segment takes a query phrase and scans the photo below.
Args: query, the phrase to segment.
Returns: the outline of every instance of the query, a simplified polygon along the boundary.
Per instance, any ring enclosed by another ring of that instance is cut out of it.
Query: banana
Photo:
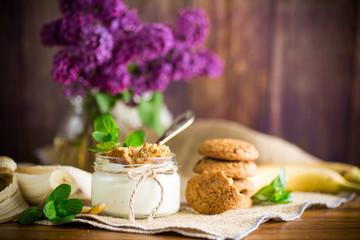
[[[83,170],[70,166],[65,166],[55,165],[53,166],[35,166],[19,168],[16,170],[16,174],[28,174],[32,175],[36,173],[37,174],[46,174],[53,171],[58,170],[64,170],[71,174],[74,179],[75,179],[77,186],[78,186],[77,191],[73,192],[73,190],[69,198],[77,198],[81,200],[86,203],[90,202],[91,198],[91,180],[92,174]]]
[[[70,173],[63,169],[58,169],[56,170],[52,170],[46,173],[33,171],[31,174],[27,173],[19,172],[15,172],[20,189],[26,201],[32,205],[41,206],[45,203],[49,194],[59,185],[64,183],[71,185],[71,194],[76,193],[78,186],[74,178]]]
[[[360,183],[360,168],[359,168],[356,166],[350,164],[335,162],[321,162],[323,163],[318,163],[319,165],[333,170],[339,173],[340,174],[347,180],[354,183]]]
[[[100,203],[96,204],[96,205],[92,207],[86,206],[84,206],[81,212],[81,213],[86,214],[97,214],[105,210],[106,208],[106,204],[102,203]]]
[[[279,175],[281,167],[284,166],[288,182],[286,188],[286,190],[312,192],[317,192],[336,193],[342,191],[356,192],[360,193],[360,184],[352,183],[348,181],[337,172],[328,168],[315,164],[292,164],[286,163],[284,164],[270,164],[258,165],[257,170],[257,174],[253,177],[248,179],[255,184],[255,193],[261,188],[269,184],[275,177]]]
[[[25,201],[21,193],[15,176],[13,172],[17,166],[15,162],[11,158],[0,156],[0,216],[0,223],[6,222],[14,219],[24,210],[29,207]]]

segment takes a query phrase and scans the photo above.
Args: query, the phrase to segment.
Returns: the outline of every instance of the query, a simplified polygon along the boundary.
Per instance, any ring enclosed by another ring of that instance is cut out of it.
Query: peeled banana
[[[62,183],[66,183],[71,185],[72,189],[71,194],[69,198],[77,198],[85,202],[90,202],[91,196],[91,180],[92,174],[83,170],[74,167],[68,166],[52,165],[54,166],[35,166],[19,168],[16,170],[16,174],[18,177],[20,187],[23,192],[24,196],[28,202],[36,205],[43,204],[46,199],[48,194],[47,191],[51,191],[57,186]],[[44,181],[45,183],[37,185],[37,181]],[[34,192],[34,188],[38,188],[39,189]],[[41,197],[40,195],[45,193],[46,194]],[[44,184],[47,183],[54,182],[51,184]]]
[[[76,182],[72,175],[65,170],[59,169],[46,173],[41,173],[33,172],[32,174],[16,172],[16,175],[20,189],[26,201],[32,205],[39,206],[45,204],[48,196],[55,188],[61,184],[69,184],[71,187],[71,193],[76,192],[78,187]]]
[[[14,172],[17,166],[15,162],[11,158],[0,156],[0,216],[0,223],[1,223],[15,219],[22,211],[29,207],[25,201],[21,193],[17,183],[16,176],[14,176]]]
[[[268,164],[258,165],[257,169],[257,173],[253,178],[249,178],[255,185],[256,192],[263,187],[269,184],[275,177],[279,175],[281,167],[284,166],[288,182],[286,188],[288,190],[296,191],[315,192],[337,193],[342,191],[355,192],[360,193],[360,184],[350,182],[337,172],[333,170],[318,164],[295,164],[286,163],[282,164]]]

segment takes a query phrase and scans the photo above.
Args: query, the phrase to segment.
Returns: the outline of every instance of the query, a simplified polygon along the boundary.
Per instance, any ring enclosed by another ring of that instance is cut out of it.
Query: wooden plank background
[[[179,0],[175,1],[163,0],[126,0],[129,7],[138,9],[138,14],[143,21],[173,23],[179,8],[186,7],[199,7],[207,10],[211,23],[211,33],[207,42],[208,48],[218,53],[226,63],[225,71],[217,80],[201,79],[194,79],[191,84],[175,83],[165,92],[166,102],[172,112],[176,115],[188,109],[193,109],[199,118],[223,118],[236,121],[260,131],[282,137],[298,145],[307,151],[323,159],[330,161],[342,161],[360,165],[360,1],[350,0],[272,0],[268,1],[256,0],[232,0],[220,1],[198,0]],[[54,83],[49,73],[53,55],[57,49],[41,46],[39,32],[43,24],[60,17],[57,0],[16,0],[0,2],[1,55],[0,124],[2,131],[0,142],[0,155],[9,155],[18,161],[36,161],[33,153],[36,148],[51,142],[60,121],[67,109],[67,103],[61,92],[60,87]]]

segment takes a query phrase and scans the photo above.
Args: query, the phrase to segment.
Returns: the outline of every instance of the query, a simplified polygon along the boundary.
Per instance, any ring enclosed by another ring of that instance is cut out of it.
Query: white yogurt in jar
[[[106,203],[106,209],[103,214],[119,217],[128,217],[130,208],[129,205],[130,199],[135,187],[137,180],[130,180],[126,172],[133,170],[135,168],[124,168],[123,164],[109,163],[101,167],[102,171],[94,171],[92,178],[92,188],[91,199],[92,205],[99,203]],[[176,171],[177,167],[175,157],[174,155],[170,157],[169,161],[161,164],[162,168],[159,171],[164,171],[172,169],[175,171],[171,174],[157,174],[156,176],[163,188],[163,202],[155,216],[164,216],[172,214],[178,211],[180,207],[180,178]],[[161,189],[158,183],[150,177],[148,177],[140,184],[136,192],[133,208],[135,217],[138,218],[144,218],[148,217],[152,210],[159,204],[161,196]],[[136,169],[136,171],[141,173],[141,169],[145,170],[154,165],[144,165]]]

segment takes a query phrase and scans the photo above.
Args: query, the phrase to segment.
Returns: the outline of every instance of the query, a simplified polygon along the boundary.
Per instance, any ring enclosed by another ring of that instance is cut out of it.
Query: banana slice
[[[39,172],[33,171],[31,174],[27,173],[15,172],[18,182],[21,191],[26,201],[32,205],[40,206],[45,204],[48,196],[55,188],[61,184],[69,184],[71,187],[71,194],[75,193],[79,189],[75,179],[70,173],[63,169],[58,169],[56,170],[52,170],[48,172]]]
[[[0,216],[0,223],[6,222],[14,219],[23,211],[29,207],[25,201],[21,193],[15,176],[13,172],[16,168],[16,164],[11,158],[0,156]]]

